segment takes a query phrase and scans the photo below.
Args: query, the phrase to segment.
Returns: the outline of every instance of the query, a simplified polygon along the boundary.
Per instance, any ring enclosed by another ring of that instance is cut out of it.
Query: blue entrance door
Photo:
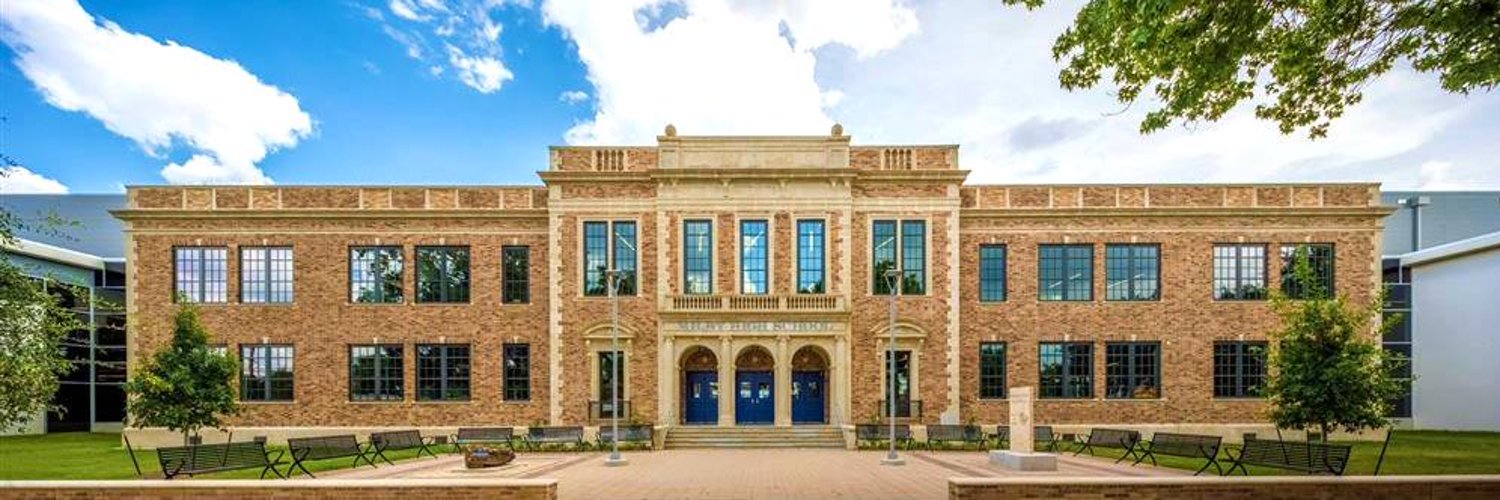
[[[684,387],[685,419],[685,424],[716,424],[718,420],[718,387],[717,372],[711,371],[695,371],[686,373],[686,383]]]
[[[737,373],[736,396],[736,424],[774,424],[774,401],[773,378],[771,372],[752,372],[742,371]]]
[[[792,384],[792,417],[793,423],[826,423],[825,408],[826,383],[824,371],[799,371],[793,373]]]

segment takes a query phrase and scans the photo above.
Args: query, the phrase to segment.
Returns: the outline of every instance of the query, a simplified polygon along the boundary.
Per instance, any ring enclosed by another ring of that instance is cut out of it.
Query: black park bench
[[[1350,457],[1352,446],[1319,442],[1296,442],[1246,439],[1236,455],[1231,448],[1230,452],[1233,464],[1225,474],[1232,474],[1235,469],[1239,469],[1244,475],[1248,475],[1245,465],[1254,465],[1303,472],[1307,474],[1318,474],[1343,475]]]
[[[891,428],[889,424],[856,424],[856,444],[866,442],[874,444],[889,442],[891,435]],[[896,424],[895,429],[895,437],[898,446],[910,445],[913,441],[912,434],[909,424]]]
[[[654,426],[647,424],[621,425],[619,429],[620,443],[625,444],[630,443],[642,445],[648,450],[654,449]],[[614,434],[612,426],[601,426],[599,432],[598,445],[601,449],[613,443]]]
[[[180,475],[194,476],[198,474],[245,469],[262,468],[260,478],[264,479],[268,472],[284,479],[286,477],[276,470],[275,466],[281,464],[284,452],[278,451],[274,457],[269,454],[261,442],[233,442],[218,444],[205,444],[157,448],[157,455],[164,478],[171,479]]]
[[[1156,455],[1164,455],[1191,458],[1202,458],[1208,460],[1194,475],[1202,474],[1209,466],[1215,467],[1219,474],[1223,475],[1224,471],[1216,459],[1222,442],[1222,437],[1218,436],[1170,433],[1158,432],[1153,435],[1151,440],[1140,447],[1141,453],[1132,465],[1136,465],[1149,458],[1153,465],[1157,465]]]
[[[1033,432],[1034,450],[1040,450],[1057,451],[1057,445],[1058,441],[1054,437],[1051,426],[1033,426]],[[995,443],[996,449],[1005,448],[1009,448],[1011,437],[1009,425],[998,425],[995,433],[991,434],[988,438]]]
[[[1137,449],[1140,443],[1140,435],[1139,431],[1118,429],[1097,428],[1091,430],[1079,449],[1074,452],[1075,457],[1086,450],[1093,456],[1095,447],[1116,448],[1125,450],[1125,454],[1116,460],[1116,464],[1128,457],[1137,458]]]
[[[528,428],[525,440],[527,449],[534,450],[551,445],[564,446],[586,451],[589,447],[584,438],[584,429],[580,426],[538,426]]]
[[[289,438],[287,442],[292,460],[291,464],[288,468],[287,477],[291,477],[299,469],[308,476],[315,477],[304,465],[305,461],[325,459],[353,457],[353,467],[358,467],[362,461],[370,466],[375,467],[369,456],[370,450],[360,444],[354,434],[299,438]]]
[[[947,443],[957,442],[963,447],[976,443],[980,449],[984,449],[986,438],[978,425],[927,425],[926,429],[927,439],[926,445],[929,450],[933,449],[934,445],[943,445]]]
[[[419,430],[403,430],[397,431],[374,432],[370,434],[370,449],[369,453],[373,453],[374,457],[385,461],[389,464],[394,465],[384,452],[409,449],[417,449],[418,458],[424,453],[435,458],[437,457],[429,448],[429,441],[421,435]]]
[[[453,439],[455,449],[470,445],[482,445],[487,444],[491,445],[504,444],[507,449],[514,450],[513,438],[515,438],[513,428],[509,427],[460,427]]]

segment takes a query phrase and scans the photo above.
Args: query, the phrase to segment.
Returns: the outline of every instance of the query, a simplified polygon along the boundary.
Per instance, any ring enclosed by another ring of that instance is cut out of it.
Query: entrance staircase
[[[798,426],[788,427],[754,426],[720,427],[716,426],[676,426],[669,430],[665,438],[665,447],[669,449],[708,448],[841,448],[845,446],[842,430],[833,426]]]

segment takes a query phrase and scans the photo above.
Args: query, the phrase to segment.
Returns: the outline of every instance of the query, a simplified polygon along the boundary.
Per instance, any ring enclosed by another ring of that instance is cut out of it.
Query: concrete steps
[[[798,426],[788,427],[754,426],[723,427],[711,426],[678,426],[669,430],[665,439],[665,447],[669,449],[700,448],[841,448],[845,446],[843,434],[839,428],[831,426]]]

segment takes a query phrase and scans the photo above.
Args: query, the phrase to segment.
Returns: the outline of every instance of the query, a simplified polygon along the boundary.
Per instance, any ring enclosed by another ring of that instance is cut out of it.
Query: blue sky
[[[1500,95],[1453,96],[1437,90],[1432,77],[1401,68],[1370,88],[1366,99],[1319,142],[1282,134],[1243,107],[1221,121],[1141,136],[1136,127],[1149,102],[1121,112],[1107,90],[1060,91],[1049,46],[1079,7],[1066,0],[1032,12],[987,1],[820,0],[773,2],[614,0],[351,0],[266,2],[6,0],[0,10],[0,150],[22,164],[0,183],[0,192],[117,192],[122,185],[178,183],[379,184],[535,184],[535,172],[546,168],[548,144],[647,143],[670,121],[684,134],[819,134],[841,121],[857,143],[957,143],[972,182],[1211,182],[1378,181],[1403,190],[1500,188]]]

